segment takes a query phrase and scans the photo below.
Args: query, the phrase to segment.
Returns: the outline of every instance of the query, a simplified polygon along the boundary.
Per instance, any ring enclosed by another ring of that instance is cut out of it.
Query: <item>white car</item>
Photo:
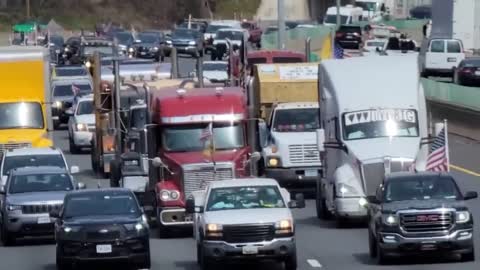
[[[197,252],[197,259],[202,270],[234,259],[276,260],[284,262],[286,270],[297,270],[297,259],[295,239],[295,227],[293,217],[290,208],[305,208],[305,202],[302,194],[297,194],[296,200],[291,201],[289,192],[279,186],[276,180],[265,178],[245,178],[210,182],[204,191],[194,192],[187,202],[186,210],[188,214],[194,214],[194,236],[196,240]]]
[[[242,44],[242,39],[248,41],[249,37],[249,33],[248,30],[242,29],[225,28],[223,29],[219,29],[216,34],[216,36],[213,42],[214,47],[215,46],[219,44],[226,44],[228,39],[230,40],[232,44],[235,44],[239,46]]]
[[[218,30],[223,28],[227,28],[242,29],[240,21],[232,20],[222,20],[218,21],[214,21],[209,24],[204,35],[204,38],[206,41],[210,39],[215,39]]]
[[[226,61],[204,61],[203,64],[203,74],[204,78],[209,80],[210,82],[215,83],[221,83],[226,82],[229,78],[228,71],[227,73],[228,67],[228,62]]]
[[[62,150],[57,148],[51,147],[49,148],[21,148],[10,150],[5,152],[1,160],[0,170],[1,180],[1,186],[5,185],[8,176],[11,170],[22,167],[37,166],[49,166],[58,167],[66,169],[68,168],[68,166]],[[71,166],[70,172],[73,174],[77,173],[80,169],[76,166]]]
[[[92,139],[95,129],[95,119],[93,99],[93,95],[87,95],[89,96],[80,97],[77,102],[73,109],[73,113],[69,120],[68,128],[69,134],[69,141],[70,151],[73,155],[79,153],[82,147],[91,147]]]
[[[385,51],[388,43],[388,39],[370,39],[365,42],[364,50],[363,54],[366,56],[367,55],[376,55],[380,52]]]
[[[457,68],[461,61],[465,59],[464,47],[461,40],[448,38],[433,37],[424,40],[420,49],[419,60],[420,69],[422,76],[427,77],[431,75],[451,75],[453,78],[454,70]]]

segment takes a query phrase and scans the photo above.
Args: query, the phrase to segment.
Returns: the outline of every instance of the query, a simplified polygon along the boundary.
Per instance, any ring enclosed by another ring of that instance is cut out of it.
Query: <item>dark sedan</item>
[[[178,53],[190,54],[192,57],[203,56],[204,47],[203,46],[203,34],[195,30],[182,28],[176,29],[166,41],[167,46],[166,47],[166,55],[169,56],[171,51],[171,48],[174,47],[176,48]]]
[[[55,218],[56,259],[57,269],[69,269],[74,265],[91,262],[122,262],[138,269],[149,269],[151,265],[150,257],[149,228],[146,218],[133,192],[127,189],[114,188],[116,189],[104,189],[77,191],[70,193],[65,197],[63,209],[50,211],[50,217]]]
[[[480,57],[475,57],[473,58],[468,58],[460,62],[458,66],[454,71],[454,81],[456,84],[468,86],[473,86],[480,87]]]
[[[361,46],[363,41],[362,36],[362,30],[360,26],[347,25],[343,25],[336,31],[335,38],[335,42],[345,49],[359,49]]]
[[[142,32],[137,35],[137,39],[133,45],[135,57],[141,58],[154,59],[157,61],[164,61],[164,52],[163,48],[165,43],[165,38],[163,33],[157,32]]]

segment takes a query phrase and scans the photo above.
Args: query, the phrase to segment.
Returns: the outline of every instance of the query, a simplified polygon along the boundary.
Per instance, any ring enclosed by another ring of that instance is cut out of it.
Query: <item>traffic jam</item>
[[[169,33],[160,30],[130,31],[113,25],[67,38],[48,34],[33,46],[23,39],[10,46],[0,47],[0,79],[6,88],[0,92],[0,238],[5,250],[19,248],[25,239],[40,238],[54,239],[54,269],[82,269],[92,263],[120,263],[135,269],[159,269],[154,262],[158,252],[152,245],[153,238],[174,242],[186,233],[193,251],[191,260],[201,269],[226,269],[228,264],[274,261],[286,270],[307,269],[300,257],[304,251],[297,218],[299,211],[309,211],[306,216],[315,220],[310,223],[332,222],[332,229],[315,228],[348,234],[350,226],[362,227],[363,250],[373,265],[395,265],[400,258],[455,255],[454,260],[467,264],[475,261],[474,218],[469,201],[477,198],[477,191],[461,189],[450,169],[449,131],[447,120],[432,120],[420,79],[433,74],[429,52],[424,56],[415,42],[391,27],[377,24],[365,29],[345,23],[328,39],[320,61],[311,61],[308,43],[304,52],[261,49],[262,31],[255,22],[235,20],[204,20],[188,18]],[[452,81],[458,84],[467,83],[466,70],[476,61],[473,57],[454,68]],[[92,172],[87,175],[69,161],[82,155],[87,155]],[[430,46],[456,47],[451,40],[441,40],[429,37]],[[60,147],[52,135],[64,130],[66,144]],[[323,268],[319,262],[308,260],[309,267]],[[189,60],[193,69],[184,71],[183,63]]]

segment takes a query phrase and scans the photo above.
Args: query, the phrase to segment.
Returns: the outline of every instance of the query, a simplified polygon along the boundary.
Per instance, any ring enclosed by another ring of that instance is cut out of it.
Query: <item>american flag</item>
[[[447,144],[445,130],[445,126],[440,132],[433,142],[430,149],[430,153],[427,159],[427,163],[426,168],[427,171],[449,171]]]
[[[213,136],[213,126],[211,122],[204,130],[203,128],[200,138],[200,140],[203,141],[211,140]]]
[[[350,54],[346,53],[344,49],[337,43],[335,43],[334,48],[334,59],[339,59],[350,58],[351,56]]]

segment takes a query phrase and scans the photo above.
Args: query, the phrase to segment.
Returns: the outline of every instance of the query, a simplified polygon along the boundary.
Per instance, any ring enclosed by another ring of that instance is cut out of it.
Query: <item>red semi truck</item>
[[[238,87],[196,88],[186,90],[180,86],[153,92],[150,100],[151,120],[156,127],[151,134],[149,146],[155,155],[152,163],[155,168],[150,175],[151,180],[158,179],[155,185],[155,191],[157,198],[157,218],[158,230],[160,237],[168,236],[171,228],[187,227],[192,225],[192,217],[185,214],[185,201],[193,192],[203,189],[209,181],[219,180],[250,176],[252,171],[250,165],[258,161],[260,156],[259,152],[253,153],[247,138],[248,116],[244,90]],[[206,147],[207,141],[213,142],[214,147]],[[207,139],[210,132],[212,140]]]

